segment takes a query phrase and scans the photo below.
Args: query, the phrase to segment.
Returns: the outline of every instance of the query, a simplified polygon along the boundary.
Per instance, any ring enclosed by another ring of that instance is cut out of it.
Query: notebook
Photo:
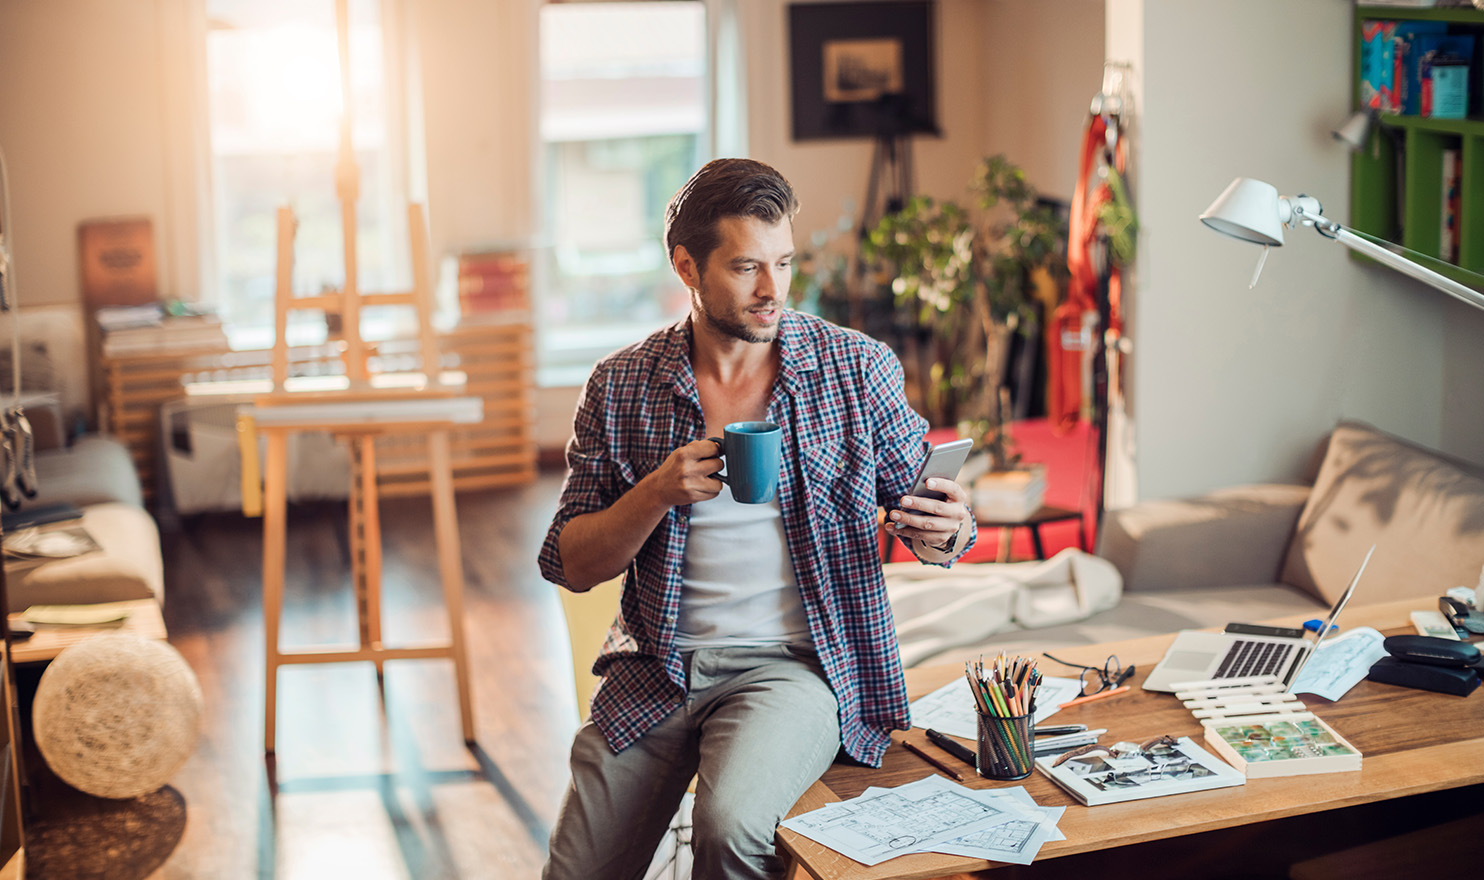
[[[1183,630],[1179,632],[1164,656],[1141,686],[1147,691],[1175,692],[1174,683],[1272,675],[1290,687],[1308,659],[1324,640],[1351,597],[1375,549],[1373,544],[1347,588],[1335,603],[1312,642],[1306,637],[1265,636]]]

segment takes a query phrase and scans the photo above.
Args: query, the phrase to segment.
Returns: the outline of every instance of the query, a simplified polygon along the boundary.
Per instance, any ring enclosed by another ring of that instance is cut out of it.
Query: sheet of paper
[[[781,825],[867,866],[909,853],[932,851],[951,840],[985,831],[995,826],[1026,818],[1023,809],[1009,799],[980,799],[974,791],[935,774],[912,783],[833,804],[783,821]]]
[[[1041,847],[1048,841],[1060,838],[1055,824],[1064,808],[1056,808],[1054,817],[1050,808],[1040,808],[1032,815],[958,837],[936,847],[931,851],[1022,865],[1031,864]]]
[[[1357,627],[1325,642],[1303,668],[1291,689],[1292,693],[1310,693],[1335,702],[1356,684],[1365,678],[1371,666],[1387,654],[1383,646],[1384,636],[1375,629],[1368,627]]]
[[[910,708],[912,726],[925,729],[931,728],[940,732],[977,741],[978,731],[977,713],[967,679],[957,676],[953,681],[911,703]],[[1036,693],[1036,708],[1033,715],[1038,724],[1057,712],[1060,704],[1076,697],[1080,689],[1080,683],[1075,679],[1044,677]]]

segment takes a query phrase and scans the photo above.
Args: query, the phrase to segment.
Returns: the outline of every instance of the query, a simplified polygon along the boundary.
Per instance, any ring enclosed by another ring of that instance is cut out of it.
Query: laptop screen
[[[1328,616],[1323,622],[1317,633],[1313,643],[1305,655],[1294,668],[1288,680],[1290,691],[1298,679],[1304,667],[1315,655],[1329,634],[1333,625],[1337,620],[1353,594],[1376,548],[1373,544],[1344,592],[1332,608]]]

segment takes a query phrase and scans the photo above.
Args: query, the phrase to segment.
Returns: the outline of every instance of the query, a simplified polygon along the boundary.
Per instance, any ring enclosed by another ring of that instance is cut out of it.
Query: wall
[[[1358,418],[1419,443],[1484,462],[1484,427],[1478,378],[1484,374],[1484,314],[1382,267],[1359,265],[1343,248],[1304,229],[1290,232],[1287,245],[1272,252],[1257,288],[1246,289],[1260,251],[1207,230],[1195,218],[1236,175],[1267,180],[1285,194],[1305,192],[1321,198],[1327,215],[1343,220],[1348,214],[1348,158],[1327,132],[1349,111],[1351,4],[1269,0],[1109,0],[1108,57],[1134,59],[1140,88],[1135,197],[1143,226],[1129,332],[1134,342],[1130,393],[1139,497],[1172,497],[1247,481],[1304,479],[1316,446],[1340,418]]]
[[[1104,56],[1105,0],[988,0],[980,43],[981,84],[975,99],[984,109],[982,154],[1003,153],[1024,169],[1030,182],[1044,194],[1070,201],[1075,185],[1080,142],[1092,99],[1101,87]]]

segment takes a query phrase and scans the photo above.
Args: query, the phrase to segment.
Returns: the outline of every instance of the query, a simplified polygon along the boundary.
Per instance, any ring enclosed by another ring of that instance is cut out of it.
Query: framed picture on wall
[[[793,140],[876,137],[906,134],[938,134],[935,74],[935,5],[933,0],[908,0],[904,2],[791,3],[788,10],[791,71],[792,129]]]

